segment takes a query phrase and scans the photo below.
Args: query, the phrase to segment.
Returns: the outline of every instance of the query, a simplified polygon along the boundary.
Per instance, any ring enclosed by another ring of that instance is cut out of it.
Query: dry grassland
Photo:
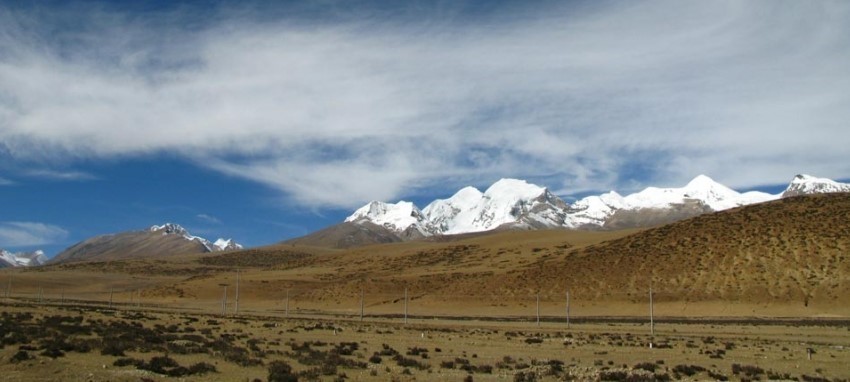
[[[360,321],[339,319],[265,318],[249,316],[226,317],[180,312],[98,308],[75,305],[37,305],[10,303],[2,304],[0,363],[0,379],[22,381],[157,381],[270,380],[270,371],[285,371],[282,361],[299,380],[457,380],[511,380],[515,381],[596,380],[646,381],[681,380],[788,380],[833,381],[850,379],[850,333],[846,323],[825,321],[784,324],[724,323],[720,322],[658,324],[653,337],[647,324],[617,322],[572,324],[569,329],[562,323],[544,323],[539,327],[530,323],[506,322],[411,320],[407,325],[397,320]],[[807,349],[815,351],[809,361]]]

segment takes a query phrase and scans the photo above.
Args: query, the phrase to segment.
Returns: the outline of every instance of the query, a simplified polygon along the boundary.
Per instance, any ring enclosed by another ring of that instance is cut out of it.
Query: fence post
[[[226,316],[226,312],[227,296],[227,287],[228,286],[224,285],[224,291],[222,301],[222,316]]]
[[[407,324],[408,320],[408,292],[407,287],[405,287],[404,292],[404,323]]]
[[[650,323],[651,335],[655,335],[654,328],[654,313],[653,300],[653,296],[652,283],[650,283],[649,293],[649,297]]]
[[[537,292],[536,297],[536,324],[538,328],[540,325],[540,296],[539,292]]]
[[[236,287],[235,294],[234,311],[234,315],[238,315],[239,306],[240,280],[240,273],[238,268],[236,271]]]

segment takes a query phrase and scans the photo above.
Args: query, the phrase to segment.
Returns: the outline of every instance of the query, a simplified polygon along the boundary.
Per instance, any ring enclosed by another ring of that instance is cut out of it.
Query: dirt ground
[[[658,322],[653,336],[648,323],[622,317],[609,321],[571,323],[569,328],[562,322],[502,321],[415,319],[367,317],[365,321],[349,318],[292,316],[288,317],[226,316],[180,311],[158,311],[128,307],[114,308],[66,304],[44,304],[7,300],[0,305],[0,339],[0,381],[209,381],[228,380],[267,381],[270,377],[298,376],[300,380],[404,381],[409,380],[511,380],[515,381],[596,380],[650,381],[657,380],[784,380],[833,381],[850,379],[850,327],[846,321],[812,320],[782,322],[758,320],[747,321],[699,320],[689,323]]]

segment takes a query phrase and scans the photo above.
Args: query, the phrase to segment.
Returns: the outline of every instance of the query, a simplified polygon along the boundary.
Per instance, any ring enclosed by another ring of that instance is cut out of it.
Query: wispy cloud
[[[198,214],[197,213],[196,218],[204,222],[212,224],[221,224],[221,220],[213,216],[205,214]]]
[[[2,177],[0,177],[0,186],[4,186],[13,185],[16,183],[12,181]]]
[[[0,222],[0,248],[32,246],[44,245],[60,243],[68,237],[69,232],[58,226],[43,223],[33,222]]]
[[[99,179],[95,176],[86,172],[76,171],[63,171],[47,169],[39,169],[37,170],[31,170],[24,172],[25,175],[31,177],[51,180],[66,181],[79,181],[94,180]]]
[[[190,29],[180,23],[193,12],[174,11],[165,17],[131,17],[118,11],[45,13],[0,10],[0,138],[16,160],[61,161],[172,152],[226,174],[261,182],[282,191],[295,202],[318,206],[350,207],[370,199],[393,199],[425,188],[487,183],[504,176],[534,178],[558,190],[576,190],[640,187],[649,183],[678,186],[700,172],[736,188],[767,182],[782,183],[798,171],[838,178],[849,177],[850,107],[850,4],[842,2],[756,1],[654,2],[601,2],[581,7],[564,4],[495,11],[486,16],[443,18],[436,14],[398,21],[388,17],[356,17],[343,21],[300,22],[296,17],[270,20],[250,11],[229,9]],[[62,41],[53,41],[42,20],[64,17],[84,25]]]

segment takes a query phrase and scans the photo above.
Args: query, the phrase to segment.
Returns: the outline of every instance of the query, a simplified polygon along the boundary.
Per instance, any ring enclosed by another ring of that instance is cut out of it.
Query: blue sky
[[[568,198],[613,189],[625,194],[649,186],[681,186],[700,173],[740,190],[779,188],[799,172],[836,179],[850,179],[850,64],[850,4],[842,1],[729,1],[701,2],[659,1],[485,2],[305,2],[0,2],[0,247],[16,250],[43,248],[50,254],[87,237],[173,221],[207,238],[232,237],[250,246],[269,244],[334,224],[368,200],[412,200],[420,205],[470,184],[483,188],[502,177],[522,178],[545,186]]]

